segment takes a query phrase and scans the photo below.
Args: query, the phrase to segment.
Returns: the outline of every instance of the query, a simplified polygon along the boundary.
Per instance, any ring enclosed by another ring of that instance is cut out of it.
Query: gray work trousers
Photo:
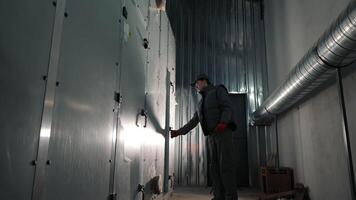
[[[213,188],[214,200],[238,200],[237,194],[236,177],[236,164],[234,156],[233,132],[228,128],[222,133],[213,133],[208,136],[208,145],[210,157],[210,168],[211,176],[213,184]]]

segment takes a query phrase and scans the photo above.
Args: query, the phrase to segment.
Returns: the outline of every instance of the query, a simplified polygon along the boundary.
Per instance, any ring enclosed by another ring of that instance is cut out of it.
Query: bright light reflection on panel
[[[142,137],[141,133],[140,128],[131,127],[129,128],[124,128],[123,134],[122,135],[124,142],[125,146],[130,147],[136,149],[140,148]]]
[[[50,130],[49,128],[42,128],[41,130],[40,137],[45,138],[49,138],[50,136],[51,131]]]
[[[164,143],[164,137],[162,135],[155,132],[151,130],[147,130],[144,135],[144,139],[143,143],[149,145],[163,145]]]
[[[133,127],[124,128],[124,129],[121,140],[122,138],[123,142],[124,140],[125,146],[137,149],[143,144],[155,146],[156,145],[163,145],[164,143],[164,137],[160,134],[148,128]]]
[[[116,140],[116,136],[117,138],[116,133],[116,131],[113,131],[111,137],[110,138],[114,143]]]

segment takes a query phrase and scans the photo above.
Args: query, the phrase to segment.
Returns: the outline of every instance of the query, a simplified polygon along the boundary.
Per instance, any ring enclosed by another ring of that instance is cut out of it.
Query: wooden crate
[[[262,190],[263,192],[268,194],[273,193],[279,193],[283,192],[292,191],[293,189],[294,182],[293,177],[293,171],[291,168],[281,167],[283,168],[265,167],[261,167],[261,182]]]

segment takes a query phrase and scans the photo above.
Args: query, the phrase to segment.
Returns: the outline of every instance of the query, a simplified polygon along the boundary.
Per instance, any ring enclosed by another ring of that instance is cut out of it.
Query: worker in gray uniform
[[[198,104],[197,109],[192,118],[186,125],[177,130],[171,130],[171,138],[186,134],[196,127],[199,122],[201,125],[204,135],[208,137],[208,146],[211,164],[210,169],[213,185],[213,192],[214,196],[213,200],[237,200],[236,172],[235,171],[236,169],[234,160],[233,132],[236,128],[235,120],[232,104],[229,98],[227,89],[224,85],[215,86],[211,84],[207,75],[205,74],[200,74],[192,84],[201,95],[202,97]]]

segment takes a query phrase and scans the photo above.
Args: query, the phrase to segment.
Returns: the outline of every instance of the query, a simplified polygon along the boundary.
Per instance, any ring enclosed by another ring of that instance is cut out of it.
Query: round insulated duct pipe
[[[292,70],[285,81],[273,92],[271,94],[251,116],[251,125],[266,124],[271,122],[275,115],[279,114],[286,111],[300,102],[300,100],[316,90],[319,86],[327,81],[335,75],[335,70],[338,68],[347,66],[356,60],[356,2],[352,1],[349,5],[341,14],[328,30],[326,31],[310,51],[306,54]]]

